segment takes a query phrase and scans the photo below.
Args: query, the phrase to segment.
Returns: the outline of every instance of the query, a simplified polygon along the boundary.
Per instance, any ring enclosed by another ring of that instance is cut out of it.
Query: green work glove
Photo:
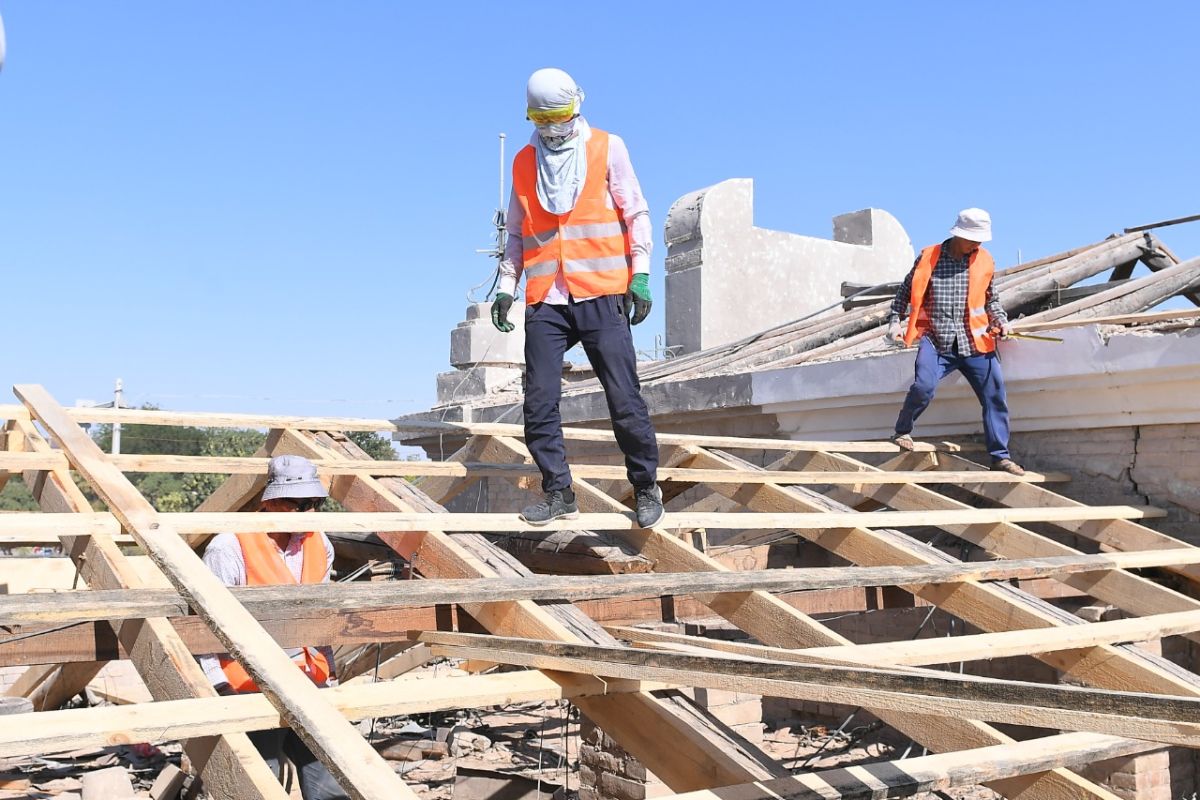
[[[626,312],[633,310],[630,319],[630,325],[638,325],[647,318],[652,306],[652,300],[648,282],[648,275],[644,273],[638,273],[633,276],[629,289],[626,294]]]
[[[509,322],[507,317],[513,303],[513,297],[505,293],[498,293],[493,303],[491,310],[491,318],[494,326],[501,332],[506,333],[513,331],[515,327],[513,323]]]

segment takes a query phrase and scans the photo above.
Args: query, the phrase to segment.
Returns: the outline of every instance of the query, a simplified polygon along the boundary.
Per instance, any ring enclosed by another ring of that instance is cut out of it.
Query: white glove
[[[1000,338],[1007,338],[1012,335],[1014,331],[1013,327],[1011,323],[1006,321],[1000,327]]]
[[[889,343],[896,344],[903,344],[903,331],[900,320],[897,319],[891,322],[888,327],[885,338]]]

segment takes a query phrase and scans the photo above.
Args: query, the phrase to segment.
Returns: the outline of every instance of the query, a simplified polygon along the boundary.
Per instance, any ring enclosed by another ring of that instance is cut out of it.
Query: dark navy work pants
[[[609,295],[577,302],[573,298],[568,305],[536,304],[526,307],[525,330],[526,388],[523,408],[526,443],[541,472],[543,492],[565,489],[572,484],[563,440],[560,407],[563,359],[566,351],[579,342],[604,389],[614,434],[625,458],[629,482],[637,487],[655,483],[658,460],[657,443],[636,371],[636,358],[628,320],[623,311],[623,295]]]
[[[328,770],[312,753],[295,732],[289,729],[250,731],[248,736],[271,770],[282,782],[282,761],[285,757],[292,762],[296,769],[302,797],[306,800],[349,800],[349,795],[341,788]]]
[[[912,432],[915,422],[931,402],[940,381],[954,371],[961,372],[973,389],[982,406],[983,423],[987,447],[993,459],[1009,458],[1009,418],[1004,381],[999,358],[995,352],[977,355],[963,355],[957,352],[939,353],[929,339],[921,338],[917,351],[914,381],[908,392],[895,426],[896,434],[908,434]]]

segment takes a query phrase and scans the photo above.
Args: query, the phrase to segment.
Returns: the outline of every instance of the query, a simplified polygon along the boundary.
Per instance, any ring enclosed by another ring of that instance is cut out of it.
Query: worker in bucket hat
[[[328,583],[335,553],[325,533],[306,531],[302,515],[297,517],[296,532],[251,533],[246,534],[220,533],[210,541],[203,555],[204,564],[228,587]],[[339,787],[332,775],[291,728],[249,732],[248,736],[278,778],[285,758],[295,765],[303,800],[348,800],[349,795]],[[328,494],[312,462],[302,456],[282,455],[269,460],[266,483],[258,511],[301,514],[320,510]],[[219,694],[225,695],[258,692],[257,686],[244,668],[227,654],[200,655],[199,663]],[[296,665],[317,687],[336,686],[332,647],[295,647],[284,650]]]
[[[923,249],[893,300],[887,338],[905,346],[917,345],[915,376],[897,420],[892,441],[905,451],[915,448],[911,434],[917,419],[929,405],[941,380],[957,370],[965,377],[981,403],[984,431],[993,469],[1023,476],[1026,471],[1012,459],[1009,450],[1009,416],[1004,379],[996,348],[997,339],[1011,334],[1011,327],[993,284],[994,260],[982,244],[992,239],[990,214],[981,208],[968,208],[960,212],[947,240]],[[907,314],[907,325],[900,321]]]

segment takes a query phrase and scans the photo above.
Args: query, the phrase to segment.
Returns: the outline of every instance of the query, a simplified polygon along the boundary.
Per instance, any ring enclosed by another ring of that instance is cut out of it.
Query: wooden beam
[[[1200,697],[1200,678],[1144,651],[1102,646],[1037,655],[1040,659],[1087,685]],[[986,631],[1058,627],[1079,620],[1014,588],[995,584],[963,583],[936,586],[914,585],[905,589]],[[853,528],[806,535],[811,541],[857,564],[933,563],[952,559],[903,534]],[[753,508],[764,510],[831,508],[841,507],[827,498],[798,488],[769,485],[759,487],[749,486],[731,493],[732,498]],[[743,469],[751,464],[727,455],[719,456],[697,449],[697,460],[711,467],[724,462]],[[1196,610],[1200,605],[1194,601],[1191,608],[1160,609],[1155,611]],[[925,490],[915,486],[901,488],[898,494]],[[1115,571],[1104,574],[1137,578],[1129,573]],[[839,468],[846,468],[845,461],[838,459]],[[847,460],[869,471],[867,465]],[[931,493],[950,503],[949,498]],[[1056,548],[1053,555],[1065,554]],[[964,530],[980,530],[975,525]],[[1066,553],[1078,552],[1064,547]]]
[[[624,695],[578,699],[576,706],[671,787],[680,790],[735,783],[777,775],[781,770],[764,754],[742,746],[687,708],[676,709],[682,702],[676,695],[660,699],[643,692]],[[499,572],[532,577],[528,570],[481,536],[448,536],[438,528],[449,515],[424,494],[398,479],[346,476],[331,483],[331,494],[347,508],[410,512],[415,508],[426,509],[429,529],[422,534],[384,532],[378,535],[425,575],[443,577],[495,577]],[[610,639],[600,627],[567,604],[541,606],[529,601],[468,604],[465,610],[491,632],[572,641]],[[312,458],[336,455],[354,458],[369,458],[357,446],[343,438],[291,432],[283,440],[288,452]],[[672,748],[662,748],[662,741],[672,741]]]
[[[495,423],[460,423],[405,419],[397,420],[269,415],[227,414],[130,409],[66,408],[63,413],[76,422],[145,424],[152,425],[253,428],[271,428],[316,431],[412,432],[417,433],[524,437],[522,425]],[[775,439],[673,434],[658,434],[658,442],[663,445],[692,445],[736,449],[828,452],[899,452],[899,447],[887,441],[863,442],[812,442]],[[599,442],[616,442],[611,430],[574,427],[563,427],[565,439]],[[963,452],[978,448],[950,443],[919,442],[916,446],[920,451]],[[28,417],[26,413],[18,407],[0,405],[0,418]]]
[[[712,595],[702,599],[713,611],[764,643],[787,648],[844,645],[852,644],[848,639],[768,593],[755,591]],[[1011,738],[992,727],[969,717],[949,717],[932,708],[927,714],[895,713],[882,708],[868,708],[882,721],[935,750],[946,751],[1014,742]],[[659,570],[674,572],[725,572],[725,566],[660,529],[639,530],[618,533],[630,545],[655,562]],[[1063,770],[1000,781],[991,787],[1004,794],[1020,794],[1030,800],[1054,800],[1067,796],[1100,800],[1113,800],[1110,792],[1085,779]],[[584,480],[575,480],[574,486],[581,508],[590,511],[611,511],[622,507],[619,503]],[[522,442],[506,437],[497,437],[496,442],[506,448],[509,460],[529,462],[531,458]],[[704,467],[725,468],[727,463],[717,462]],[[693,459],[698,449],[690,448]]]
[[[887,666],[919,666],[1037,654],[1107,644],[1145,642],[1200,630],[1200,611],[1180,613],[1033,630],[1006,631],[916,640],[790,650],[736,642],[726,643],[704,638],[636,628],[616,627],[609,629],[615,636],[639,643],[678,645],[691,647],[702,646],[752,657],[809,663],[819,661]]]
[[[1173,549],[1189,545],[1181,540],[1131,521],[1087,522],[1073,522],[1060,520],[1052,523],[1055,527],[1098,543],[1103,549],[1117,551],[1145,551]],[[1053,507],[1077,507],[1083,504],[1049,490],[1015,491],[1003,490],[967,479],[961,483],[961,488],[978,496],[1006,505]],[[950,461],[941,461],[936,465],[938,469],[954,468],[955,472],[975,470],[979,474],[983,474],[984,467],[968,460],[955,458]],[[1170,571],[1183,576],[1194,582],[1200,583],[1200,568],[1189,565],[1163,565]]]
[[[242,695],[22,714],[17,724],[0,725],[0,759],[138,742],[156,742],[278,728],[288,723],[262,694]],[[566,676],[558,683],[535,671],[491,675],[419,680],[402,678],[374,684],[357,684],[319,690],[323,701],[351,720],[533,702],[545,702],[608,694],[614,695],[665,688],[664,684],[623,681],[607,682],[584,676]]]
[[[1068,474],[1059,472],[1043,473],[1029,472],[1022,477],[995,471],[982,474],[918,471],[873,473],[868,475],[858,472],[825,472],[767,471],[759,473],[744,471],[659,468],[659,481],[695,483],[771,482],[783,484],[955,483],[965,480],[1002,483],[1023,482],[1063,482],[1071,480]],[[405,477],[432,476],[462,478],[541,476],[535,465],[444,461],[361,461],[326,459],[313,462],[320,474],[330,477],[347,474]],[[228,457],[124,454],[109,457],[113,464],[125,473],[198,473],[266,475],[269,457]],[[67,468],[69,464],[62,454],[20,453],[0,453],[0,470]],[[586,479],[626,480],[625,467],[600,465],[572,465],[572,475]]]
[[[579,600],[624,597],[653,597],[754,591],[789,592],[855,587],[875,587],[1041,578],[1067,574],[1159,566],[1174,563],[1200,564],[1200,548],[1185,547],[1174,550],[1070,556],[1002,561],[960,562],[898,567],[838,567],[757,570],[748,572],[650,573],[575,576],[540,575],[536,581],[520,578],[432,579],[415,582],[371,582],[232,588],[232,595],[257,617],[288,611],[310,615],[345,612],[523,600]],[[84,590],[56,593],[52,604],[41,595],[0,595],[0,625],[55,625],[91,621],[187,616],[190,607],[174,590]]]
[[[1116,505],[1036,508],[969,508],[906,512],[832,512],[724,513],[668,512],[660,527],[666,529],[725,528],[748,530],[821,530],[850,527],[887,528],[1038,522],[1160,518],[1166,513],[1154,507]],[[439,527],[446,532],[532,533],[565,530],[629,530],[639,528],[632,512],[585,513],[574,519],[558,519],[542,525],[527,523],[514,513],[452,513],[439,520]],[[287,532],[296,525],[294,515],[284,512],[243,513],[155,512],[158,524],[184,534],[207,534],[228,530],[250,533]],[[7,536],[17,539],[42,532],[64,536],[113,535],[122,525],[110,512],[76,513],[58,520],[48,515],[23,513],[0,515],[0,543]],[[400,532],[421,532],[430,524],[426,513],[384,512],[312,512],[305,515],[305,526],[314,531],[377,532],[381,530]]]
[[[1146,578],[1118,570],[1082,575],[1062,575],[1063,583],[1138,616],[1200,609],[1200,602]],[[951,533],[978,546],[993,556],[1016,558],[1068,556],[1079,551],[1015,524],[1011,520],[989,525],[941,526]],[[840,490],[850,495],[869,498],[890,507],[913,513],[965,510],[970,506],[921,486],[876,487],[864,485],[852,491]],[[824,466],[840,470],[855,464],[867,471],[876,469],[849,458],[833,454],[802,456],[807,467]],[[1053,508],[1083,508],[1082,504],[1069,503],[1049,506]],[[1188,545],[1180,540],[1171,540],[1176,547]],[[1039,495],[1039,499],[1050,500],[1050,495]],[[1197,636],[1189,634],[1189,638],[1200,640]]]
[[[1101,316],[1079,319],[1067,319],[1044,322],[1024,322],[1019,320],[1014,323],[1014,329],[1020,332],[1032,332],[1044,330],[1053,330],[1092,325],[1133,325],[1172,321],[1189,321],[1200,317],[1200,309],[1189,309],[1122,315]]]
[[[457,633],[415,631],[412,638],[430,645],[435,654],[492,661],[596,676],[659,681],[819,702],[887,708],[903,712],[928,713],[932,707],[944,713],[971,714],[987,721],[1106,734],[1200,748],[1200,698],[1181,698],[1142,693],[1088,689],[1067,685],[1044,685],[946,673],[922,674],[857,667],[814,665],[574,644]]]
[[[180,637],[165,619],[153,617],[118,625],[115,632],[109,629],[111,640],[125,651],[124,655],[131,660],[150,693],[157,700],[216,697],[216,693]],[[183,741],[183,748],[207,793],[217,800],[281,800],[286,796],[278,780],[244,733]],[[62,544],[76,566],[79,576],[94,588],[142,590],[164,580],[160,572],[150,576],[135,567],[134,560],[124,554],[110,537],[75,538],[64,538]],[[58,515],[77,514],[91,507],[65,467],[39,473],[27,472],[23,476],[43,511]],[[53,678],[60,695],[75,695],[91,678],[91,666],[84,662],[81,668],[63,666]],[[29,449],[46,455],[50,447],[29,421],[15,420],[11,423]],[[24,655],[33,649],[30,642],[16,642],[16,649]]]
[[[26,406],[60,444],[70,460],[179,591],[200,614],[283,716],[343,787],[355,800],[379,800],[416,797],[392,769],[346,720],[320,696],[319,691],[295,665],[182,540],[174,530],[160,520],[157,512],[41,386],[20,384],[13,389]]]
[[[1038,738],[1018,743],[846,767],[817,770],[751,785],[733,786],[665,796],[658,800],[835,800],[873,800],[914,796],[937,790],[968,787],[997,780],[1064,767],[1080,769],[1101,761],[1135,754],[1141,747],[1130,740],[1095,734],[1071,734],[1054,737]]]

